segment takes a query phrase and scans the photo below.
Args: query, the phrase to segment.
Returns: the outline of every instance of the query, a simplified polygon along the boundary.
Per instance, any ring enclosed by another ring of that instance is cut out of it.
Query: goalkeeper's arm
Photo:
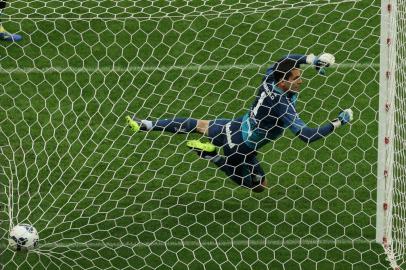
[[[310,128],[306,126],[300,118],[296,118],[295,122],[298,124],[292,124],[291,128],[299,137],[302,140],[307,143],[310,143],[325,137],[337,128],[348,123],[353,120],[353,113],[351,109],[345,109],[344,111],[340,112],[337,118],[328,123],[317,128]],[[299,131],[296,127],[297,127],[299,123],[303,126]]]
[[[335,63],[335,58],[332,54],[328,53],[324,53],[316,57],[314,54],[305,55],[299,54],[290,54],[286,55],[280,59],[270,67],[267,70],[263,80],[268,80],[269,76],[273,74],[273,73],[276,69],[278,64],[279,63],[286,59],[290,59],[295,60],[298,68],[303,64],[306,64],[313,65],[319,73],[324,75],[325,73],[325,68]]]

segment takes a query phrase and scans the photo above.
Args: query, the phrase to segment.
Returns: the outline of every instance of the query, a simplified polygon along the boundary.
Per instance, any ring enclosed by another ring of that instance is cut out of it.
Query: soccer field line
[[[125,67],[121,66],[103,67],[54,67],[36,68],[38,67],[30,68],[0,68],[1,72],[8,74],[23,73],[21,74],[38,73],[42,74],[57,73],[108,73],[113,72],[117,73],[134,72],[150,72],[159,71],[166,72],[174,70],[191,71],[206,71],[223,70],[240,69],[242,70],[265,69],[269,67],[269,65],[262,65],[249,63],[251,64],[222,65],[186,65],[182,66],[178,65],[172,66],[141,66]],[[343,63],[341,64],[337,64],[330,67],[332,69],[341,70],[356,69],[379,68],[379,63]]]
[[[71,242],[41,243],[40,249],[67,248],[73,249],[76,248],[102,248],[106,247],[111,248],[118,248],[122,247],[135,248],[164,247],[232,247],[242,246],[246,247],[285,246],[317,246],[330,245],[337,246],[370,245],[376,243],[375,239],[342,239],[344,240],[336,239],[302,239],[280,240],[251,240],[246,240],[215,241],[162,241],[140,242]]]

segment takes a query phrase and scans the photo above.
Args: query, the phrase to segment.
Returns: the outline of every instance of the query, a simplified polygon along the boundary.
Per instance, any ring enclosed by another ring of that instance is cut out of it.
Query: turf
[[[1,203],[6,206],[12,198],[12,216],[7,206],[2,210],[0,262],[8,269],[19,267],[29,269],[257,269],[388,269],[382,247],[374,243],[376,202],[378,75],[380,22],[379,1],[322,5],[322,1],[276,1],[272,6],[270,2],[232,1],[205,3],[201,1],[158,1],[152,5],[150,1],[112,1],[62,2],[41,0],[27,3],[16,1],[5,11],[9,17],[5,24],[10,30],[23,33],[25,40],[17,44],[3,44],[0,104],[2,187]],[[186,140],[200,138],[197,134],[177,135],[150,132],[134,135],[125,126],[124,116],[131,113],[151,120],[176,115],[203,119],[232,118],[243,114],[249,107],[266,68],[274,61],[289,52],[304,53],[332,52],[339,63],[354,64],[330,69],[326,78],[309,68],[304,71],[305,88],[301,94],[297,108],[304,120],[312,127],[335,118],[340,109],[352,107],[356,120],[323,140],[307,145],[286,132],[283,137],[263,148],[259,155],[271,187],[258,195],[235,185],[214,167],[191,153],[185,145]],[[19,254],[6,249],[9,222],[34,224],[40,234],[40,248],[35,252]]]

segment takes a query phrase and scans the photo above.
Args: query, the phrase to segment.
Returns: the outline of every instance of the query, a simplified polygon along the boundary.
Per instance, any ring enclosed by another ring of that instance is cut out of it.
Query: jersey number
[[[255,107],[252,110],[251,117],[255,117],[257,114],[260,106],[263,104],[264,100],[265,99],[267,95],[266,92],[262,92],[260,98],[259,98],[257,103]]]

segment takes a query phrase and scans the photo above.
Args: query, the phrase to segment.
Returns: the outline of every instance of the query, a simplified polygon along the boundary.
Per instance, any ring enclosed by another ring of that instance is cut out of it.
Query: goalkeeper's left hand
[[[353,111],[350,109],[345,109],[339,113],[338,118],[334,119],[331,123],[333,124],[335,130],[338,126],[339,127],[348,123],[353,120]]]
[[[328,53],[324,53],[317,57],[313,54],[309,54],[306,58],[306,63],[314,65],[319,74],[325,75],[325,67],[329,67],[331,65],[335,63],[335,58],[332,54]]]

